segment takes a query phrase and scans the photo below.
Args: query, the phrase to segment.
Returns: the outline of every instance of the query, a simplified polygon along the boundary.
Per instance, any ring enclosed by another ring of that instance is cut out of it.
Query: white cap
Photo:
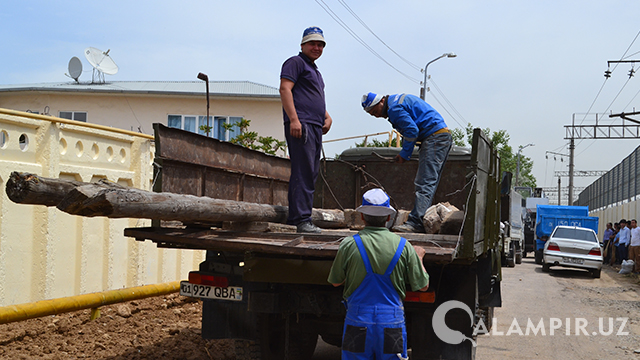
[[[385,216],[395,214],[396,210],[390,206],[390,199],[388,195],[382,190],[378,188],[374,188],[366,192],[363,196],[363,200],[362,205],[355,210],[366,215],[375,216]]]

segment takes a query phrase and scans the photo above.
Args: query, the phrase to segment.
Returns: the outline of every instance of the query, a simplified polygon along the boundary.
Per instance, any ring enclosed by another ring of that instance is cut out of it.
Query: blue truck
[[[542,252],[546,241],[556,227],[560,225],[569,226],[575,226],[593,229],[597,234],[599,217],[592,217],[588,215],[588,206],[573,206],[551,205],[537,205],[536,210],[536,220],[535,235],[536,239],[535,264],[542,264],[543,260]]]

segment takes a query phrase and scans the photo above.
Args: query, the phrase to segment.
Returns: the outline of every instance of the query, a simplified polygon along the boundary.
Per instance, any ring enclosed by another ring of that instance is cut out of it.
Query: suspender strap
[[[358,233],[353,236],[357,245],[366,269],[367,273],[373,273],[373,271],[365,248],[361,238]]]
[[[390,276],[400,258],[403,251],[406,243],[406,239],[405,238],[401,238],[401,240],[393,258],[390,263],[385,273],[386,276]]]

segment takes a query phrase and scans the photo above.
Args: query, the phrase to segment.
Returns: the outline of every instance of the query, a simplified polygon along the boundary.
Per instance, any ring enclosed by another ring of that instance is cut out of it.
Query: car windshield
[[[562,238],[579,240],[593,242],[598,242],[597,238],[593,232],[581,229],[573,228],[557,228],[554,233],[552,237],[558,238]]]

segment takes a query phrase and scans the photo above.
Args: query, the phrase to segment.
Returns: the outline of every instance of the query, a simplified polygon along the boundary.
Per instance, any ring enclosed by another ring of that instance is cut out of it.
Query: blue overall
[[[342,359],[375,360],[407,359],[406,333],[403,303],[391,280],[390,276],[398,261],[405,247],[406,239],[402,238],[394,256],[384,274],[378,274],[374,273],[366,251],[360,237],[357,233],[354,237],[367,272],[363,281],[347,300],[347,311],[344,328],[342,350]]]

